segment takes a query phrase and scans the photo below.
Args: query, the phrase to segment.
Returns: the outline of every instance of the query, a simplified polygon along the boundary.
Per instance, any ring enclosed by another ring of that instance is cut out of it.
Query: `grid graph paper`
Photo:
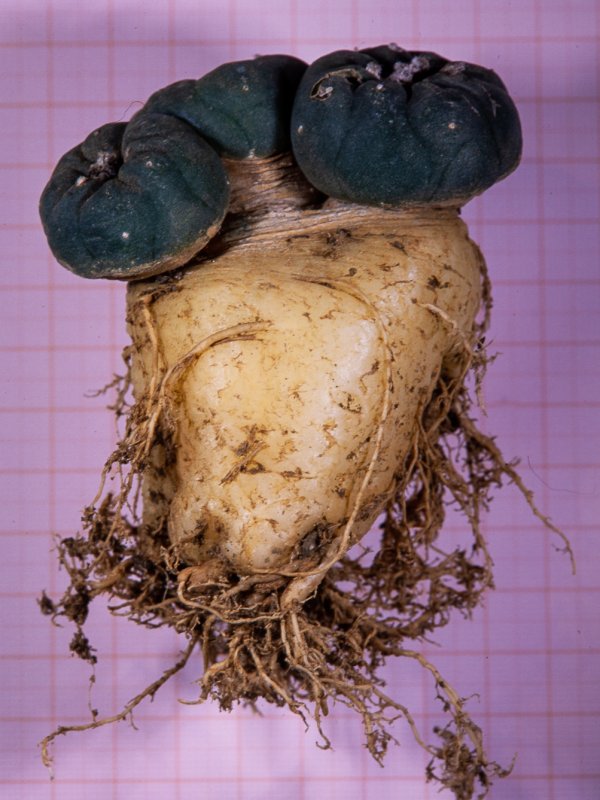
[[[90,702],[104,714],[113,712],[171,664],[183,642],[168,632],[140,630],[99,607],[92,611],[90,635],[101,657],[90,701],[87,666],[67,655],[71,630],[51,626],[35,605],[42,588],[55,596],[64,582],[52,550],[52,533],[67,535],[79,529],[80,511],[96,492],[99,468],[113,445],[113,423],[104,398],[92,396],[119,368],[124,338],[124,285],[81,281],[57,266],[49,253],[37,217],[37,200],[57,158],[101,123],[128,118],[154,90],[182,77],[197,77],[224,61],[270,52],[289,52],[309,61],[330,50],[396,41],[408,49],[433,49],[452,59],[473,61],[495,69],[506,82],[520,110],[526,141],[520,170],[463,210],[472,235],[485,252],[494,284],[493,348],[500,354],[489,371],[486,388],[487,430],[496,434],[506,456],[522,457],[521,472],[542,507],[570,535],[578,562],[577,575],[510,486],[498,495],[485,525],[495,563],[497,587],[471,621],[456,618],[423,650],[463,695],[472,695],[468,709],[485,731],[488,754],[505,765],[517,754],[513,776],[493,787],[493,800],[591,800],[600,796],[600,572],[599,277],[600,131],[599,84],[600,11],[595,0],[452,1],[364,0],[199,0],[24,0],[0,3],[1,256],[0,431],[2,446],[0,505],[2,642],[0,649],[1,796],[29,800],[107,799],[332,800],[429,800],[442,795],[422,777],[426,760],[401,722],[394,728],[402,747],[391,749],[384,769],[371,762],[363,747],[359,721],[337,708],[326,726],[335,748],[327,753],[315,747],[316,733],[281,711],[265,706],[260,717],[244,709],[221,715],[213,705],[186,706],[176,700],[195,698],[193,664],[135,713],[136,729],[124,724],[61,739],[55,750],[55,779],[50,783],[35,744],[57,724],[82,722]],[[418,669],[397,662],[385,671],[390,695],[409,705],[425,733],[440,717],[433,685]]]

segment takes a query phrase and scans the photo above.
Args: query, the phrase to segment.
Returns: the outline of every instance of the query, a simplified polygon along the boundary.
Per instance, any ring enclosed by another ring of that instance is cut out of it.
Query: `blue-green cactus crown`
[[[184,264],[216,234],[227,211],[229,199],[228,179],[221,156],[236,158],[272,156],[290,149],[290,117],[295,91],[307,64],[294,57],[273,55],[223,65],[199,80],[180,81],[155,93],[129,123],[109,123],[90,134],[85,141],[60,159],[40,199],[40,215],[51,249],[59,262],[80,276],[128,279],[140,278],[171,270]]]
[[[494,72],[465,62],[451,62],[434,53],[406,51],[391,45],[359,51],[339,51],[320,58],[307,69],[296,94],[292,119],[293,153],[305,176],[319,189],[332,197],[370,205],[400,206],[453,203],[462,204],[514,170],[521,155],[521,132],[517,111],[502,82]]]
[[[223,159],[268,158],[291,150],[306,179],[323,194],[342,200],[375,206],[461,205],[512,171],[521,157],[521,134],[518,113],[501,80],[492,71],[465,62],[451,62],[434,53],[410,51],[391,45],[359,50],[335,51],[309,66],[292,56],[276,55],[225,64],[197,80],[182,80],[156,92],[129,122],[103,125],[60,159],[40,199],[40,215],[52,251],[59,262],[80,276],[132,279],[158,274],[186,264],[218,231],[229,206],[229,184]]]

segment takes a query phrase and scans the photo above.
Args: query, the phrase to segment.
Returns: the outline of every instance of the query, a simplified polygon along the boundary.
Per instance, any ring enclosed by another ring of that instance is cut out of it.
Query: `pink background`
[[[521,456],[521,472],[542,506],[570,535],[579,562],[576,576],[512,487],[500,492],[485,525],[496,564],[497,589],[469,623],[458,616],[424,651],[463,695],[473,694],[468,707],[485,730],[489,755],[505,764],[518,753],[514,774],[491,791],[495,800],[600,798],[599,429],[599,228],[600,114],[598,105],[600,14],[595,0],[451,0],[283,0],[264,2],[237,0],[38,0],[2,1],[0,18],[2,167],[0,232],[2,324],[0,390],[2,452],[1,519],[1,776],[4,798],[50,799],[311,800],[427,799],[441,796],[422,778],[425,760],[403,723],[395,728],[403,746],[391,750],[384,770],[372,763],[363,749],[359,721],[337,708],[327,726],[336,750],[322,753],[297,719],[266,706],[261,718],[244,709],[221,715],[213,705],[183,707],[176,698],[194,698],[194,664],[136,713],[137,731],[124,724],[59,740],[53,784],[41,764],[35,743],[58,723],[76,723],[87,717],[89,668],[68,655],[69,629],[52,628],[34,602],[43,587],[54,595],[64,583],[52,552],[52,531],[66,536],[78,528],[81,509],[96,492],[99,469],[113,442],[113,424],[104,399],[89,396],[120,370],[120,350],[124,343],[124,285],[81,281],[54,264],[37,218],[37,200],[57,158],[103,122],[126,118],[156,89],[181,77],[196,77],[222,62],[262,53],[289,52],[310,60],[333,49],[397,42],[405,47],[437,50],[450,58],[474,61],[498,70],[514,96],[522,116],[526,151],[519,171],[464,210],[473,236],[484,249],[496,290],[491,338],[500,354],[487,379],[488,430],[495,433],[507,457]],[[114,711],[171,663],[182,642],[169,632],[147,632],[110,616],[99,603],[92,615],[92,637],[100,656],[93,702],[104,714]],[[420,726],[428,733],[440,712],[429,678],[409,665],[390,663],[387,673],[390,693],[411,707]]]

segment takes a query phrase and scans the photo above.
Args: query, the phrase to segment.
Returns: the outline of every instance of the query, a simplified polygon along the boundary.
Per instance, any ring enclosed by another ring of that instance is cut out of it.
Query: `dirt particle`
[[[47,616],[50,616],[54,614],[56,610],[56,607],[52,600],[48,596],[44,590],[41,596],[38,600],[38,604],[42,613]]]

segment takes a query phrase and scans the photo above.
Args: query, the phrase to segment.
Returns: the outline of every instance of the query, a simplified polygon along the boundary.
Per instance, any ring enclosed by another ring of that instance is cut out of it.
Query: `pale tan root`
[[[331,704],[338,701],[354,709],[363,720],[367,748],[379,762],[393,738],[389,729],[398,715],[404,718],[418,741],[432,757],[429,775],[454,790],[456,798],[471,798],[477,784],[485,790],[493,778],[506,773],[485,757],[479,728],[470,720],[463,701],[429,661],[403,642],[419,640],[446,622],[453,607],[468,615],[486,586],[491,585],[490,558],[479,527],[480,506],[487,504],[487,490],[505,476],[512,481],[516,471],[501,458],[493,441],[481,434],[463,409],[465,398],[461,373],[450,386],[442,381],[420,424],[419,435],[407,462],[407,481],[388,510],[379,549],[369,563],[369,554],[342,557],[324,576],[314,597],[297,610],[283,609],[281,600],[294,577],[262,575],[239,577],[207,568],[207,580],[194,584],[194,569],[174,566],[164,534],[164,559],[158,563],[140,554],[140,533],[121,514],[126,499],[108,497],[88,516],[88,537],[65,540],[61,545],[61,557],[73,583],[59,607],[47,600],[45,612],[64,615],[78,623],[78,634],[72,648],[91,661],[95,658],[81,630],[90,600],[100,592],[112,596],[114,613],[126,614],[144,625],[171,625],[191,638],[184,661],[199,647],[205,664],[198,702],[212,696],[224,708],[261,699],[288,707],[307,722],[313,718],[326,748],[330,744],[323,727]],[[405,705],[387,696],[377,677],[377,668],[389,655],[418,661],[432,676],[451,724],[440,732],[440,745],[428,744]],[[464,551],[445,553],[435,541],[444,517],[444,486],[461,508],[472,526],[474,560]],[[130,702],[120,713],[79,726],[61,726],[43,741],[44,760],[49,763],[49,746],[56,736],[126,719],[143,698],[152,695],[173,672],[168,672]],[[435,443],[441,437],[462,436],[468,476]],[[147,430],[154,416],[145,409],[143,429],[129,430],[129,441],[137,444],[139,454],[147,452]],[[154,394],[165,405],[166,392],[157,383]],[[354,590],[340,591],[336,585],[350,583]],[[428,599],[423,603],[423,585],[428,585]],[[123,484],[131,492],[131,481]]]
[[[164,519],[155,521],[151,529],[139,520],[140,485],[153,448],[158,441],[168,455],[175,427],[170,412],[171,397],[190,366],[209,350],[231,340],[254,339],[270,327],[269,319],[227,327],[195,344],[171,367],[164,369],[150,308],[157,292],[177,291],[176,283],[161,285],[140,299],[153,361],[149,391],[128,410],[124,435],[104,468],[102,488],[85,515],[84,536],[70,537],[59,543],[60,559],[72,583],[58,604],[44,596],[41,602],[43,613],[72,620],[77,626],[71,649],[93,664],[96,657],[83,631],[90,601],[101,594],[110,597],[112,611],[149,627],[169,625],[189,638],[184,657],[116,714],[81,725],[59,727],[41,741],[44,764],[51,765],[50,745],[57,736],[128,719],[135,707],[187,664],[196,651],[205,663],[196,703],[212,697],[223,709],[263,700],[287,708],[318,728],[323,748],[331,744],[325,732],[325,718],[333,704],[342,703],[361,716],[368,751],[380,764],[393,737],[390,729],[399,717],[404,718],[418,743],[431,755],[428,777],[451,789],[458,800],[485,796],[493,779],[508,773],[486,757],[480,730],[467,713],[466,703],[427,659],[406,642],[419,643],[448,621],[453,610],[468,616],[492,583],[491,558],[479,523],[493,490],[504,481],[515,483],[535,515],[563,540],[565,550],[573,557],[567,539],[538,509],[512,463],[505,461],[494,441],[480,432],[471,416],[471,403],[466,385],[473,378],[477,395],[486,360],[481,327],[475,349],[459,334],[459,357],[452,375],[440,375],[436,389],[421,414],[393,496],[386,507],[378,545],[371,551],[354,543],[352,529],[377,459],[390,401],[390,388],[382,392],[378,421],[363,477],[341,536],[297,568],[239,574],[218,555],[200,565],[186,563],[181,547],[172,543]],[[440,742],[430,744],[405,705],[386,694],[378,672],[389,656],[418,662],[430,674],[449,724],[436,732]],[[471,543],[447,552],[439,538],[448,504],[458,507],[467,520]],[[387,360],[381,367],[383,387],[390,387],[390,360],[385,327],[378,322]],[[238,461],[238,470],[251,461],[263,444],[256,436]],[[453,330],[453,320],[434,304],[424,304],[425,309]],[[358,291],[328,279],[328,285],[352,294],[371,310],[371,303]],[[104,494],[104,480],[115,473],[121,485],[116,495]],[[119,391],[118,415],[128,396],[129,373]],[[484,301],[489,293],[484,272]],[[228,473],[221,480],[233,481],[236,475]]]

